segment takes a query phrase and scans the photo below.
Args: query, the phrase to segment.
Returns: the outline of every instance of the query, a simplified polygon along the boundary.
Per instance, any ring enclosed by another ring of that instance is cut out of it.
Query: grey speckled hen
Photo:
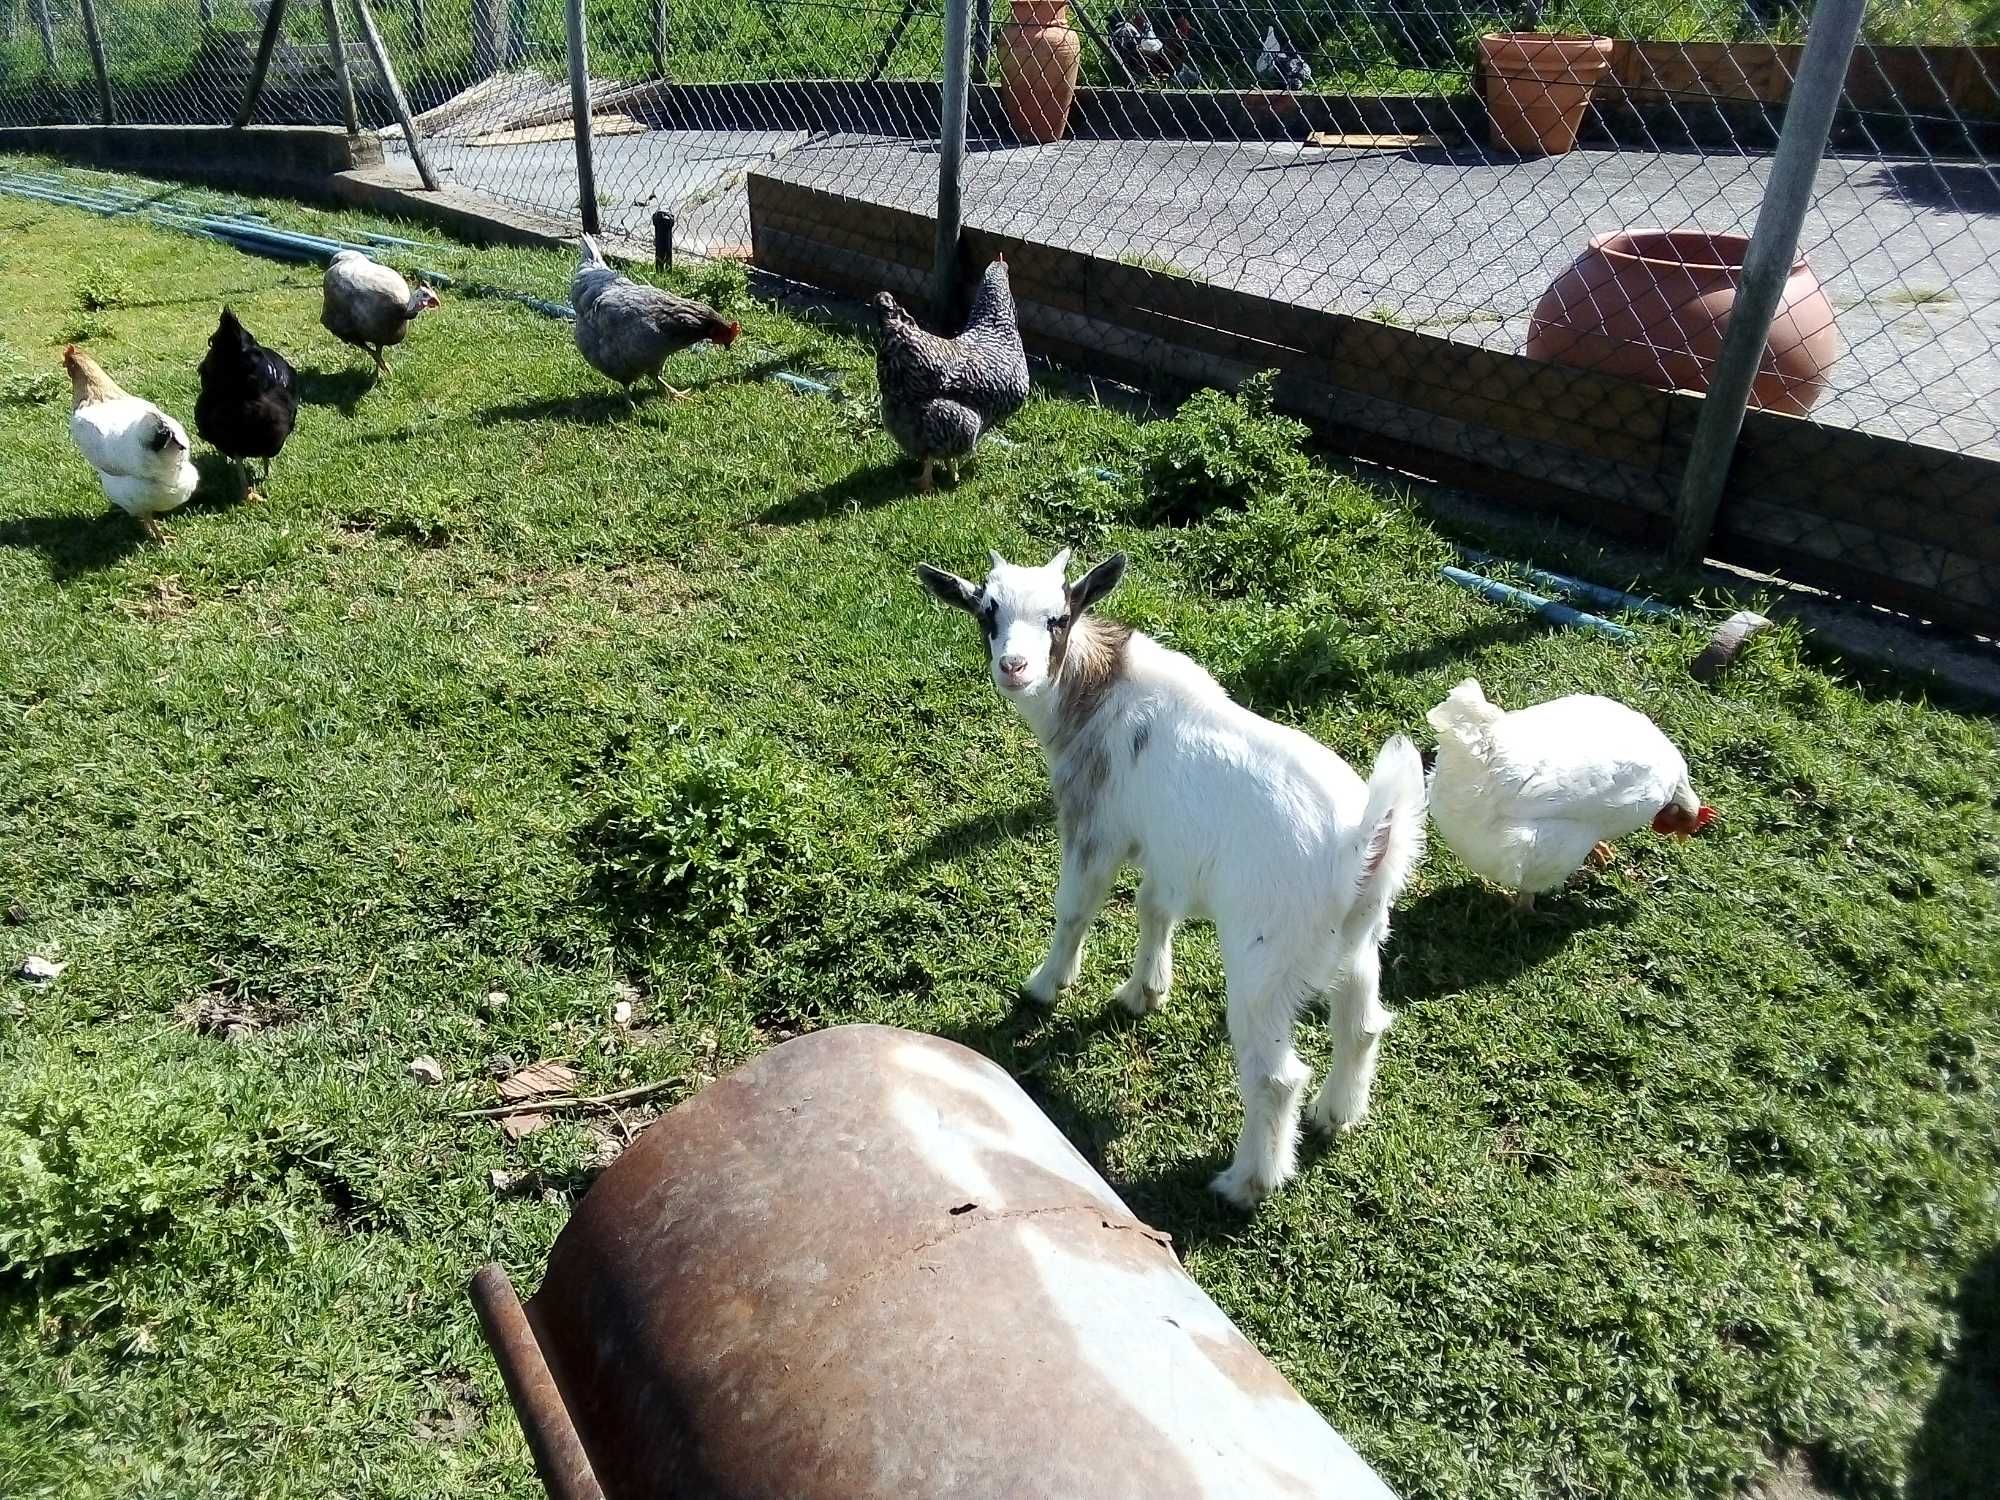
[[[984,431],[1018,410],[1029,396],[1030,378],[1004,258],[997,258],[988,267],[974,295],[965,328],[955,339],[930,334],[885,291],[872,299],[881,327],[877,366],[884,425],[906,452],[923,462],[919,488],[930,490],[936,463],[950,463],[970,453]]]
[[[634,281],[608,266],[595,240],[586,234],[579,241],[579,264],[573,280],[571,298],[575,312],[574,337],[578,349],[593,368],[628,389],[640,378],[649,378],[676,399],[688,399],[688,394],[667,384],[660,373],[668,357],[705,340],[727,348],[740,333],[740,324],[723,318],[709,306]]]
[[[323,276],[322,325],[336,337],[371,354],[379,377],[392,373],[384,350],[403,341],[408,323],[424,311],[441,305],[436,293],[421,283],[414,291],[398,272],[357,251],[345,250],[334,254]]]

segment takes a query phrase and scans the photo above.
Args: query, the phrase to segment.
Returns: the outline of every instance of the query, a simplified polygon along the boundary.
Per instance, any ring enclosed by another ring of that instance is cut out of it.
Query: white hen
[[[189,438],[181,425],[158,407],[123,390],[84,352],[73,345],[66,347],[63,359],[73,387],[72,439],[92,467],[112,505],[137,519],[152,540],[164,540],[155,516],[183,505],[197,488],[198,474],[191,460]]]
[[[1516,905],[1531,910],[1535,893],[1560,885],[1604,845],[1644,827],[1684,836],[1704,828],[1715,814],[1697,798],[1682,754],[1646,716],[1613,700],[1591,695],[1570,696],[1509,713],[1488,701],[1476,679],[1467,679],[1426,716],[1440,738],[1429,790],[1431,815],[1442,838],[1472,871],[1515,892]]]

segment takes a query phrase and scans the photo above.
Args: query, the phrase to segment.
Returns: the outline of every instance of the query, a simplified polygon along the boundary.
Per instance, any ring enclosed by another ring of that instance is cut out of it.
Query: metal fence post
[[[482,81],[498,72],[505,61],[508,0],[473,0],[471,21],[473,74],[474,81]]]
[[[1752,239],[1745,256],[1741,282],[1710,384],[1702,404],[1680,490],[1670,560],[1681,567],[1699,563],[1706,549],[1772,323],[1792,267],[1820,161],[1845,80],[1863,14],[1865,0],[1820,0],[1814,11]]]
[[[287,0],[268,0],[268,8],[258,50],[240,109],[233,123],[235,128],[242,129],[250,123],[265,83],[270,61],[281,32]]]
[[[331,63],[343,112],[345,126],[349,135],[358,135],[360,128],[358,112],[347,55],[343,29],[338,12],[337,0],[322,0],[324,22],[331,54]]]
[[[47,67],[53,73],[58,67],[54,28],[49,0],[32,0],[36,23]]]
[[[198,10],[201,25],[204,30],[212,28],[214,24],[214,0],[199,0]]]
[[[364,43],[390,97],[391,103],[404,134],[421,181],[428,191],[441,191],[440,182],[430,164],[406,97],[398,79],[367,0],[354,0],[355,9],[362,28]]]
[[[668,0],[651,0],[651,48],[654,70],[657,77],[665,80],[667,73]]]
[[[412,51],[419,59],[429,50],[429,33],[427,0],[411,0],[412,42]]]
[[[973,23],[971,43],[972,49],[971,78],[982,84],[987,83],[993,42],[993,0],[976,0],[976,12]]]
[[[968,66],[972,0],[947,0],[940,115],[938,208],[933,300],[937,316],[948,324],[955,315],[961,218],[961,176],[966,138],[969,91]]]
[[[108,126],[114,123],[113,101],[104,46],[98,25],[94,0],[80,0],[81,20],[97,86],[100,106],[100,124]]]
[[[595,181],[587,41],[587,28],[583,0],[566,0],[566,22],[575,147],[577,162],[580,217],[585,233],[596,234],[600,228]]]

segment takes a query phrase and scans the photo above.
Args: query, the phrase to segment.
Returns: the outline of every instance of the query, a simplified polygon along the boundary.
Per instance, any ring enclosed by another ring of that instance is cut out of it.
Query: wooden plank
[[[1961,115],[1979,117],[2000,115],[2000,46],[1958,48],[1949,92],[1951,103]]]

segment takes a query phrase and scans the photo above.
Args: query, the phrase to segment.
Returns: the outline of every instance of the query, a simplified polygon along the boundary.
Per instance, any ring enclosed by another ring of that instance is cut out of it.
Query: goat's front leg
[[[1080,849],[1066,843],[1056,897],[1056,926],[1047,958],[1022,985],[1022,993],[1030,1000],[1046,1007],[1054,1004],[1060,992],[1074,983],[1080,971],[1084,937],[1107,896],[1116,872],[1116,863],[1104,857],[1093,841],[1086,841]]]
[[[1172,944],[1176,922],[1174,914],[1160,902],[1153,881],[1144,881],[1138,893],[1139,937],[1131,978],[1115,993],[1114,998],[1134,1015],[1146,1015],[1164,1003],[1173,981]]]

